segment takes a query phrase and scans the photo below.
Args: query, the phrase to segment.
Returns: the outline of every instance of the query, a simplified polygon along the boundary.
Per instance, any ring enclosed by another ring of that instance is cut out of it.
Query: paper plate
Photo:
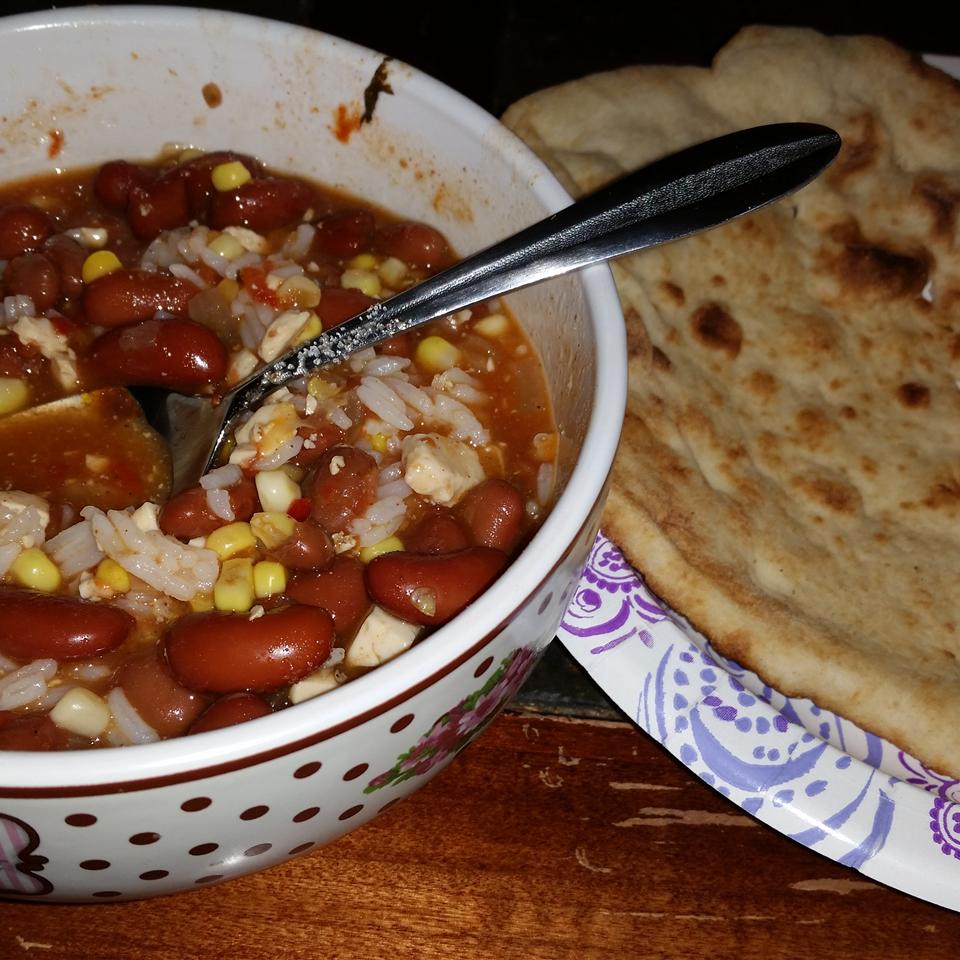
[[[712,649],[708,641],[649,591],[615,545],[600,534],[557,636],[614,703],[701,779],[749,813],[790,838],[876,880],[952,910],[960,910],[960,781],[940,776],[894,746],[806,700],[787,698]]]

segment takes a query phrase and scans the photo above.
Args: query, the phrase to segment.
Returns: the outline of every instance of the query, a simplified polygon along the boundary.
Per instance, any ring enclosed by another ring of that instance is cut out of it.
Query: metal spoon
[[[365,311],[287,353],[236,386],[216,406],[207,399],[165,393],[159,410],[146,410],[148,418],[167,438],[172,452],[174,492],[194,483],[216,463],[239,417],[279,386],[405,331],[478,302],[595,263],[694,234],[750,212],[796,190],[815,178],[837,155],[842,141],[833,129],[810,123],[781,123],[736,132],[673,154],[625,177],[553,215],[405,291],[369,307]]]

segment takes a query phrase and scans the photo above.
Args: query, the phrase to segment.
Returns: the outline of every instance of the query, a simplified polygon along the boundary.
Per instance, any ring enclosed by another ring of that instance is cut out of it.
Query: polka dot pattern
[[[155,869],[139,874],[140,879],[148,881],[152,881],[165,878],[169,875],[169,871],[161,869]]]
[[[478,665],[474,672],[474,677],[478,678],[488,671],[493,663],[493,656],[488,656]]]
[[[414,719],[414,714],[410,713],[404,715],[399,718],[391,725],[390,730],[391,733],[398,733],[407,728]]]
[[[288,851],[288,856],[295,856],[306,851],[315,846],[315,842],[310,842],[302,843]]]
[[[293,774],[295,778],[302,779],[310,777],[317,773],[321,768],[322,764],[318,761],[313,761],[300,766]]]
[[[105,890],[107,891],[98,891],[93,893],[92,896],[98,898],[113,898],[122,896],[122,893],[119,891]]]
[[[361,763],[351,768],[343,774],[343,781],[351,781],[363,775],[369,768],[369,764],[365,763]]]
[[[257,805],[243,811],[240,815],[240,820],[248,821],[261,818],[262,817],[269,812],[269,806],[265,805]]]
[[[244,851],[244,856],[249,858],[259,856],[267,852],[272,848],[272,844],[264,842],[253,846]]]
[[[202,856],[214,852],[219,848],[219,844],[214,842],[209,842],[205,843],[199,844],[189,849],[189,854],[193,856]]]
[[[541,601],[537,609],[537,615],[542,615],[551,604],[553,597],[552,591],[546,594]]]
[[[205,809],[211,805],[212,801],[209,797],[196,797],[186,801],[181,804],[181,809],[185,812],[197,812]]]
[[[80,862],[78,866],[82,869],[92,871],[98,871],[108,869],[111,865],[109,861],[100,859],[89,859]]]
[[[223,875],[208,875],[198,878],[193,882],[198,885],[212,883],[223,879]]]
[[[338,820],[343,821],[350,819],[358,814],[363,810],[364,806],[362,803],[349,808],[341,813],[338,817]]]
[[[160,834],[155,832],[143,832],[135,834],[128,839],[130,844],[141,846],[153,844],[160,840]]]
[[[91,826],[97,823],[97,817],[88,813],[76,813],[71,814],[64,818],[64,822],[71,826],[81,828]]]
[[[320,808],[315,806],[300,811],[292,817],[292,821],[295,823],[302,823],[314,818],[320,811]]]

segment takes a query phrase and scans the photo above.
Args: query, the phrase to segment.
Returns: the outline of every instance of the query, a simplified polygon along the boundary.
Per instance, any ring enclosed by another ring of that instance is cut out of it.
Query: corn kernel
[[[222,192],[233,190],[241,186],[251,179],[251,174],[241,161],[232,161],[215,166],[211,172],[211,180],[215,189]]]
[[[502,314],[496,313],[480,319],[474,323],[473,330],[477,333],[489,339],[496,339],[501,337],[506,334],[509,328],[509,322],[507,317]]]
[[[21,552],[9,567],[9,572],[13,579],[22,586],[44,592],[53,592],[60,586],[61,578],[59,570],[52,560],[40,548],[32,547]]]
[[[254,584],[253,561],[247,558],[237,558],[224,561],[220,575],[214,586],[214,605],[217,610],[231,612],[244,612],[249,611],[254,601]]]
[[[328,399],[336,395],[340,389],[337,384],[323,379],[319,374],[308,378],[307,389],[309,394],[317,399]]]
[[[177,157],[178,163],[185,163],[203,156],[205,151],[198,148],[188,147],[181,151]]]
[[[373,270],[377,265],[376,257],[370,253],[363,253],[355,256],[347,262],[348,267],[364,270]]]
[[[461,353],[456,347],[444,338],[437,336],[428,336],[418,344],[415,353],[415,361],[420,368],[431,373],[440,373],[457,365],[461,358]]]
[[[207,536],[206,548],[214,551],[223,560],[227,560],[237,554],[256,546],[256,538],[253,533],[250,524],[246,522],[234,522],[221,527],[215,530]]]
[[[239,284],[235,279],[229,278],[225,278],[218,283],[216,288],[227,303],[231,305],[239,293]]]
[[[303,275],[294,275],[283,281],[277,290],[277,295],[281,305],[288,308],[311,309],[319,304],[321,297],[320,287],[311,279]]]
[[[368,563],[377,557],[384,554],[403,550],[404,546],[401,540],[395,536],[390,536],[372,545],[362,548],[359,555],[362,563]]]
[[[91,739],[100,736],[106,729],[112,718],[110,708],[103,699],[87,689],[78,687],[67,691],[50,712],[49,717],[57,727]]]
[[[370,446],[376,451],[380,453],[386,453],[388,449],[388,438],[382,433],[376,433],[370,437]]]
[[[322,323],[317,314],[311,311],[308,321],[292,342],[292,346],[297,346],[320,335],[323,331]]]
[[[367,296],[376,297],[380,294],[381,288],[380,280],[376,273],[368,270],[351,268],[344,271],[341,277],[341,287],[348,289],[356,289]]]
[[[98,585],[111,589],[116,593],[126,593],[131,588],[131,581],[128,572],[114,560],[107,556],[97,567],[95,573],[95,579]]]
[[[208,244],[208,248],[215,253],[230,261],[234,260],[241,256],[245,253],[244,247],[237,239],[230,235],[222,232],[219,236]]]
[[[116,254],[108,250],[98,250],[87,257],[84,261],[81,272],[84,283],[90,283],[117,270],[121,269],[122,265]]]
[[[393,288],[398,288],[408,276],[408,267],[403,261],[395,257],[387,257],[379,266],[378,270],[380,277],[384,283]]]
[[[25,407],[29,401],[29,389],[27,383],[19,378],[7,377],[0,377],[0,415],[12,413]]]
[[[296,529],[296,521],[285,512],[257,512],[250,519],[250,529],[267,550],[274,549],[284,543],[292,537]]]
[[[206,612],[214,609],[214,602],[212,593],[199,593],[192,598],[189,602],[190,607],[192,612]]]
[[[283,593],[286,587],[286,570],[282,564],[274,561],[262,561],[255,564],[253,569],[254,585],[254,591],[257,598],[264,598]]]
[[[256,472],[255,481],[260,502],[266,512],[286,512],[294,500],[301,498],[301,490],[298,484],[280,469]]]

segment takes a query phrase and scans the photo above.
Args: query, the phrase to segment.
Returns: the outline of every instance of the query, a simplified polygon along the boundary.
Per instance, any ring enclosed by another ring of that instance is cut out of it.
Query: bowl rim
[[[469,608],[471,631],[462,631],[460,616],[396,659],[334,691],[263,718],[223,730],[120,748],[50,752],[0,751],[0,797],[72,796],[135,790],[198,779],[272,759],[335,736],[391,710],[457,668],[484,647],[528,601],[588,529],[594,507],[603,496],[620,433],[626,399],[626,341],[619,298],[608,266],[594,265],[579,272],[595,346],[596,380],[584,443],[565,488],[541,528],[511,564],[508,575],[497,581]],[[349,60],[381,53],[309,27],[229,11],[167,6],[64,7],[0,18],[0,36],[44,29],[191,27],[211,18],[227,21],[240,38],[275,44],[307,40],[329,56]],[[455,115],[457,124],[479,139],[494,126],[498,133],[495,148],[525,180],[534,195],[550,213],[567,206],[572,199],[543,162],[495,117],[448,85],[401,61],[395,61],[405,69],[405,86],[411,95],[427,100],[436,110]]]

